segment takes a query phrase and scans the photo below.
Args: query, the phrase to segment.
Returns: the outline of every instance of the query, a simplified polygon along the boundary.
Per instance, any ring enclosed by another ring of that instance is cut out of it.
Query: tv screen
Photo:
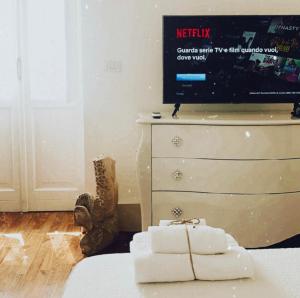
[[[274,15],[270,16],[163,16],[163,103],[172,103],[259,103],[296,102],[300,101],[300,15],[287,15],[283,16]]]

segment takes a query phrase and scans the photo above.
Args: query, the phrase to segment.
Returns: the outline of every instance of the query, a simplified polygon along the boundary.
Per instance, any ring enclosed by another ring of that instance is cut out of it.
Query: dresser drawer
[[[300,158],[300,125],[244,126],[229,126],[207,125],[152,125],[152,157],[175,157],[198,158],[237,159],[268,159],[291,158]]]
[[[271,195],[233,195],[211,194],[192,193],[176,192],[152,192],[152,224],[157,225],[160,219],[185,219],[198,217],[205,218],[208,225],[224,228],[229,233],[233,234],[241,244],[249,247],[266,246],[281,241],[298,233],[300,228],[299,218],[300,200],[299,194]],[[182,209],[182,214],[178,218],[174,216],[173,211],[175,208]]]
[[[169,191],[189,191],[200,192],[223,193],[242,193],[246,194],[267,193],[278,193],[295,192],[300,191],[300,159],[284,160],[216,160],[194,159],[172,158],[152,158],[152,190]]]

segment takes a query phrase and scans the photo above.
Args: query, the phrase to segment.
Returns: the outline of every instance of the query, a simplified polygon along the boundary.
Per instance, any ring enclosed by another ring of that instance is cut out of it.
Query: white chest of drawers
[[[153,119],[148,115],[141,115],[137,122],[142,126],[142,136],[138,154],[138,173],[141,195],[142,225],[144,230],[152,224],[157,224],[160,219],[204,217],[210,225],[221,227],[234,235],[243,246],[250,247],[266,246],[283,240],[300,232],[300,120],[291,120],[289,113],[274,113],[184,114],[176,120],[164,114],[161,120]]]

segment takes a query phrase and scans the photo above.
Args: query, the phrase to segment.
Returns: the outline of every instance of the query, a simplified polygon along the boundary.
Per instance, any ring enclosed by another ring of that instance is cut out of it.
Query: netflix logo
[[[176,38],[179,39],[190,38],[194,38],[209,39],[211,34],[211,28],[207,27],[205,28],[177,28],[176,31]]]

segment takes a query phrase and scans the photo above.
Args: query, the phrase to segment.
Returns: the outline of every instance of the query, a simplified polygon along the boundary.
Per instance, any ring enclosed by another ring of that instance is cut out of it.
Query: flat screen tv
[[[271,103],[300,102],[300,15],[270,15],[258,16],[245,15],[241,16],[163,16],[163,103]]]

